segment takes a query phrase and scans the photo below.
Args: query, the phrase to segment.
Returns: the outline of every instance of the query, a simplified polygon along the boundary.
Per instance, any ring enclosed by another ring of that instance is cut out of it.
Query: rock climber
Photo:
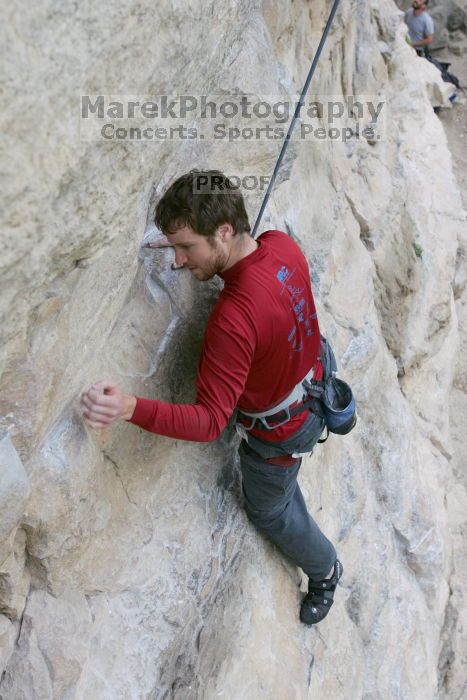
[[[405,21],[408,27],[410,43],[416,50],[419,55],[423,56],[427,54],[428,46],[433,42],[434,32],[434,23],[427,11],[428,0],[413,0],[412,7],[405,13]]]
[[[298,245],[285,233],[271,229],[253,240],[242,194],[221,171],[192,171],[178,178],[168,189],[156,207],[155,223],[163,234],[155,244],[174,248],[176,266],[185,267],[199,281],[206,281],[218,274],[225,283],[207,324],[198,368],[195,404],[173,404],[127,394],[114,382],[99,381],[81,395],[84,419],[92,428],[101,429],[123,419],[149,431],[172,438],[203,442],[216,440],[235,412],[237,429],[242,436],[239,451],[245,507],[250,521],[308,576],[308,592],[301,602],[300,620],[308,626],[320,622],[329,612],[343,568],[334,547],[309,514],[297,480],[303,454],[310,453],[322,434],[324,422],[320,415],[300,407],[305,399],[302,383],[305,378],[321,379],[320,334],[307,261]],[[299,408],[291,417],[291,407]]]

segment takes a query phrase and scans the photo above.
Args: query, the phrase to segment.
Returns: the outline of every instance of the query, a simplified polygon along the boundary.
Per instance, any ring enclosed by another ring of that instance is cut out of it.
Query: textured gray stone
[[[205,321],[220,285],[200,285],[186,273],[170,270],[171,251],[140,249],[154,233],[151,218],[158,197],[170,179],[194,166],[221,167],[230,173],[270,175],[279,142],[180,141],[140,144],[78,140],[78,94],[218,94],[234,92],[296,97],[324,26],[330,3],[235,2],[179,5],[143,1],[138,4],[51,5],[40,1],[23,13],[13,7],[5,24],[9,49],[5,65],[26,95],[20,99],[11,86],[2,119],[11,149],[3,214],[1,409],[16,449],[14,475],[0,496],[7,509],[1,523],[6,604],[0,630],[5,675],[0,684],[1,700],[42,699],[150,700],[335,698],[339,700],[435,699],[439,668],[460,651],[443,644],[453,619],[462,619],[462,596],[448,596],[452,562],[445,504],[452,447],[445,407],[452,383],[458,321],[452,295],[459,235],[466,224],[443,130],[432,106],[447,105],[448,89],[435,69],[417,57],[405,41],[403,21],[391,1],[343,0],[314,80],[315,95],[365,94],[385,102],[379,139],[294,143],[261,226],[285,229],[300,242],[310,262],[321,326],[336,348],[343,374],[355,390],[360,418],[357,429],[344,441],[333,437],[302,466],[301,483],[312,514],[337,545],[346,571],[331,615],[315,630],[298,623],[299,573],[250,527],[242,509],[232,430],[210,446],[169,440],[122,423],[98,435],[84,426],[78,410],[79,393],[100,378],[115,377],[128,392],[179,402],[192,401],[197,360]],[[247,194],[248,208],[253,221],[262,193]]]
[[[16,633],[17,631],[15,625],[4,615],[0,615],[0,674],[2,674],[6,667],[13,652],[16,639]]]
[[[10,438],[9,432],[3,429],[0,433],[0,508],[2,515],[0,522],[0,540],[4,542],[17,525],[23,514],[29,494],[29,480],[23,465]]]

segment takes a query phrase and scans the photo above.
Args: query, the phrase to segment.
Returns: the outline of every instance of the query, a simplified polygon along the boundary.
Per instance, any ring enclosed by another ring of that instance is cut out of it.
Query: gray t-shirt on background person
[[[409,30],[410,41],[414,42],[422,40],[431,34],[434,34],[434,25],[431,16],[425,11],[418,16],[414,16],[414,11],[412,7],[405,13],[405,21]]]

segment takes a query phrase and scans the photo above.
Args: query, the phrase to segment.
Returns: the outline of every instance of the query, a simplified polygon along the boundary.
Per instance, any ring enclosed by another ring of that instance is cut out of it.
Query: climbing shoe
[[[308,586],[308,593],[302,601],[300,612],[300,619],[304,624],[311,625],[319,623],[328,613],[333,603],[334,592],[338,582],[342,576],[343,572],[343,567],[340,561],[336,560],[334,566],[333,575],[328,579],[324,579],[320,581],[316,581],[309,579]]]

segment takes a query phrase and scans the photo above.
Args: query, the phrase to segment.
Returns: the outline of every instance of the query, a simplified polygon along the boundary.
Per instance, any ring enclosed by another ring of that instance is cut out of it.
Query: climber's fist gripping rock
[[[118,384],[112,381],[101,381],[94,384],[85,392],[81,393],[81,404],[84,420],[91,427],[98,430],[107,428],[112,424],[120,420],[128,420],[132,417],[136,404],[136,397],[123,393]]]

